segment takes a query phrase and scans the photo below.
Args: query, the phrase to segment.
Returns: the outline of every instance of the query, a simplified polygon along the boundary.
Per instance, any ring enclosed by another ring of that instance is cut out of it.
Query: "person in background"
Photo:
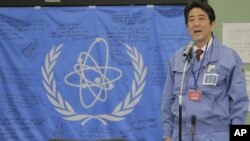
[[[203,2],[196,0],[194,0],[186,4],[184,11],[185,20],[189,34],[196,44],[192,49],[193,56],[187,66],[183,87],[182,100],[182,141],[229,141],[229,125],[234,124],[244,124],[248,111],[249,100],[247,94],[243,63],[239,55],[233,50],[221,44],[213,35],[216,23],[216,17],[213,9],[207,2]],[[163,136],[165,141],[179,141],[179,99],[181,83],[185,61],[183,54],[186,47],[183,47],[175,52],[168,63],[167,80],[166,80],[162,96],[161,110],[162,114]],[[193,126],[191,122],[191,117],[196,117],[194,134],[193,131]],[[201,54],[199,58],[197,54]]]

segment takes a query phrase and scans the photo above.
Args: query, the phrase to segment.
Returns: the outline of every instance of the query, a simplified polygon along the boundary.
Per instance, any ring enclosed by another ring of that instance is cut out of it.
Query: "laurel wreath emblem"
[[[64,119],[71,121],[76,121],[80,120],[82,125],[86,124],[86,123],[92,119],[97,119],[105,125],[107,125],[107,121],[119,121],[124,120],[126,115],[132,112],[140,100],[142,96],[142,92],[145,86],[146,82],[145,78],[147,73],[147,67],[145,67],[142,56],[137,50],[134,46],[132,47],[127,44],[124,44],[127,49],[127,53],[131,59],[132,64],[135,70],[134,73],[134,78],[135,78],[132,82],[131,90],[128,93],[124,101],[121,101],[114,109],[110,114],[91,115],[85,114],[79,114],[75,112],[75,111],[68,101],[63,99],[62,95],[57,89],[56,81],[54,78],[54,69],[57,59],[60,55],[63,44],[59,44],[61,45],[52,48],[50,52],[46,56],[44,65],[42,68],[42,74],[44,79],[43,82],[45,88],[47,92],[47,96],[49,100],[54,107],[56,111],[62,115]]]

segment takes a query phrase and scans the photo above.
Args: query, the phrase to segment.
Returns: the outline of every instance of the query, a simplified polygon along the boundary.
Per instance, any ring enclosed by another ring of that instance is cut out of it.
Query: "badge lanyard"
[[[193,59],[192,72],[193,77],[194,79],[195,89],[197,89],[197,87],[198,79],[200,75],[201,69],[203,65],[204,60],[206,53],[208,45],[208,44],[207,42],[206,46],[203,58],[202,58],[200,66],[199,71],[197,76],[195,75],[193,67],[194,65],[194,60],[196,59]]]

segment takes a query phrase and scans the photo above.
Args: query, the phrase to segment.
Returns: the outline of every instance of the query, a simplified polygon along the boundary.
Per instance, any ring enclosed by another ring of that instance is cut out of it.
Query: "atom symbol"
[[[96,38],[94,42],[91,45],[88,51],[86,52],[81,52],[78,57],[77,62],[78,63],[74,65],[74,71],[66,75],[64,79],[65,83],[69,85],[70,86],[79,88],[79,92],[81,103],[84,108],[89,108],[93,106],[97,101],[105,102],[107,99],[107,91],[113,89],[114,87],[114,82],[120,79],[122,74],[121,70],[120,69],[109,66],[108,67],[109,57],[108,43],[103,39],[101,38]],[[99,66],[95,59],[91,54],[93,49],[93,48],[97,46],[95,45],[100,42],[102,42],[105,44],[106,54],[105,62],[104,66]],[[87,100],[87,96],[85,97],[84,98],[83,91],[84,89],[88,89],[91,94],[92,98]],[[108,77],[108,75],[111,70],[113,77]],[[76,77],[79,81],[79,83],[74,81]]]

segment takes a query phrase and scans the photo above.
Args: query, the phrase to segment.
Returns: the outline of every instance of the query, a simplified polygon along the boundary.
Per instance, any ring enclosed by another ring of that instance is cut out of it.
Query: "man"
[[[185,19],[189,34],[196,43],[192,50],[193,56],[187,66],[183,83],[182,102],[182,141],[229,141],[229,124],[243,124],[247,115],[249,101],[247,95],[242,61],[237,53],[231,49],[221,44],[217,39],[213,37],[213,33],[215,26],[215,14],[213,8],[208,3],[197,1],[192,1],[187,4],[184,10]],[[162,104],[163,138],[167,141],[179,141],[179,98],[185,60],[183,54],[185,47],[176,51],[170,60],[168,65],[167,80],[163,91]],[[200,58],[196,58],[196,50],[200,49],[202,49]],[[192,117],[195,117],[195,129],[191,122]]]

